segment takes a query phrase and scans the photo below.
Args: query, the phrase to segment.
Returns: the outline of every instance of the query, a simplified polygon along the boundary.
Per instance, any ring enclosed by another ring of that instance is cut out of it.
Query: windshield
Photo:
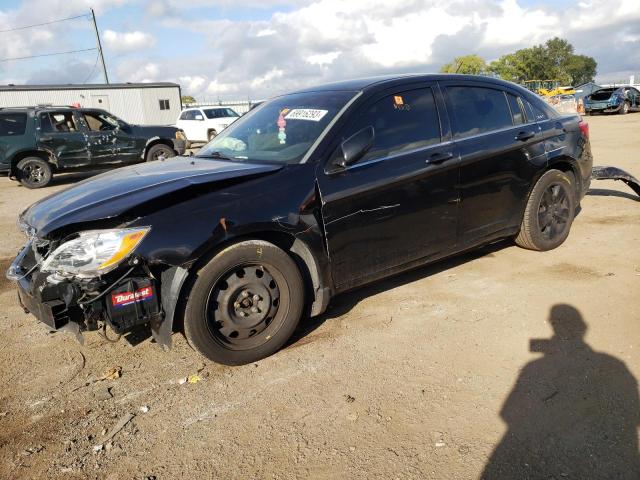
[[[224,130],[197,153],[197,157],[226,157],[230,159],[260,161],[283,163],[299,163],[307,152],[329,124],[356,92],[327,91],[293,94],[275,98],[246,114]]]
[[[204,112],[207,118],[212,119],[216,118],[235,117],[239,116],[235,111],[229,108],[218,108],[214,109],[203,109]]]

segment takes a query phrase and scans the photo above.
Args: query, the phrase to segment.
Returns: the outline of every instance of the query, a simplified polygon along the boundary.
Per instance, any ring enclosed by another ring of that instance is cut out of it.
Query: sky
[[[598,63],[597,81],[627,81],[631,73],[640,81],[640,0],[194,0],[0,0],[0,84],[101,83],[103,78],[96,50],[30,59],[1,61],[10,58],[91,48],[97,45],[90,17],[8,32],[4,30],[89,13],[90,6],[95,9],[110,82],[174,81],[181,84],[183,93],[195,96],[197,100],[261,99],[296,89],[337,80],[390,73],[434,72],[456,56],[475,53],[489,61],[516,50],[544,42],[555,36],[568,39],[575,46],[575,53],[593,56]]]

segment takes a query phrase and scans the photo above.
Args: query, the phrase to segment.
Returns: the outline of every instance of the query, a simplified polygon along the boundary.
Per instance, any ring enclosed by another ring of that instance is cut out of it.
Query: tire
[[[169,158],[176,156],[176,152],[169,146],[165,144],[160,143],[152,146],[148,150],[144,159],[148,162],[158,160],[160,157]]]
[[[629,102],[625,101],[621,107],[619,111],[619,114],[624,115],[628,113],[629,111],[630,106]]]
[[[50,183],[52,176],[52,169],[50,164],[41,158],[37,157],[28,157],[19,161],[17,165],[17,172],[16,176],[22,185],[30,189],[42,188],[46,186]]]
[[[528,199],[519,233],[515,239],[517,245],[530,250],[545,251],[556,248],[564,242],[568,236],[574,218],[576,207],[576,190],[573,181],[573,174],[569,175],[556,169],[545,172],[535,185]]]
[[[217,132],[214,130],[210,130],[207,135],[208,140],[209,142],[214,139],[217,135]]]
[[[292,335],[302,315],[304,306],[304,287],[300,272],[293,259],[282,250],[269,242],[258,240],[250,240],[231,245],[215,255],[208,264],[199,270],[186,302],[184,322],[184,330],[187,340],[192,347],[208,359],[226,365],[242,365],[262,359],[278,351]]]

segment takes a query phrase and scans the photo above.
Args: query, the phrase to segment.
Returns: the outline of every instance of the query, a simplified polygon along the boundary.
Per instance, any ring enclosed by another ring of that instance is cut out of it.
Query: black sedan
[[[550,250],[562,244],[568,235],[578,203],[588,189],[592,164],[587,126],[577,115],[561,116],[534,95],[519,86],[495,79],[452,75],[409,75],[342,82],[276,97],[246,114],[193,156],[132,166],[94,177],[34,204],[19,217],[28,241],[7,274],[16,281],[21,305],[52,329],[69,329],[77,332],[109,328],[122,335],[137,326],[147,324],[158,343],[168,346],[175,325],[183,325],[189,344],[211,360],[226,364],[245,364],[275,353],[289,339],[303,315],[320,316],[335,294],[502,238],[513,238],[518,245],[533,250]]]

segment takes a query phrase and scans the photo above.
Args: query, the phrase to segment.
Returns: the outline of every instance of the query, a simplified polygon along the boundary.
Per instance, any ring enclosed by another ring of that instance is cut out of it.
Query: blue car
[[[614,113],[625,114],[631,111],[640,111],[640,91],[634,87],[628,86],[614,87],[600,89],[584,98],[585,113],[589,115],[593,113]]]

